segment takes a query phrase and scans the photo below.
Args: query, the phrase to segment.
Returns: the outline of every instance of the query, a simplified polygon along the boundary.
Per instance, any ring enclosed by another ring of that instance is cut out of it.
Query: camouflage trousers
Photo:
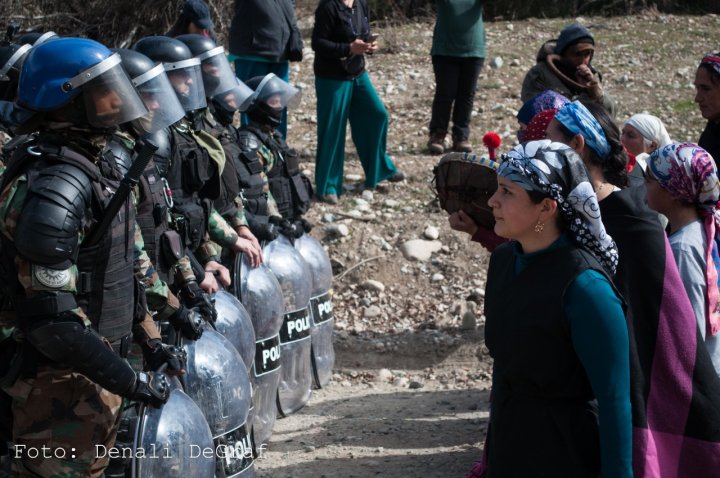
[[[14,449],[10,450],[13,476],[55,478],[100,477],[110,461],[106,452],[99,457],[97,449],[106,450],[113,446],[119,421],[121,398],[105,390],[82,375],[67,370],[40,366],[36,378],[20,379],[6,390],[12,399]],[[95,447],[102,444],[105,448]]]

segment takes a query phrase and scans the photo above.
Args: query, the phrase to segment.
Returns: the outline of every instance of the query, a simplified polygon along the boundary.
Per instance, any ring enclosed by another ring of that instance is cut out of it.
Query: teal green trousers
[[[353,80],[335,80],[316,77],[315,84],[317,99],[317,149],[315,179],[317,195],[342,194],[342,187],[345,152],[346,127],[349,120],[352,138],[365,174],[365,187],[372,188],[397,172],[396,168],[386,153],[386,145],[388,122],[388,114],[369,78],[367,72],[363,72],[359,77]]]

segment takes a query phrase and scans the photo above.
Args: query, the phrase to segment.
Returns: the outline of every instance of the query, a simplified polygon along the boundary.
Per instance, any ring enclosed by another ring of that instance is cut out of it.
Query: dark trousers
[[[469,138],[470,130],[469,125],[478,78],[484,62],[484,58],[472,57],[458,57],[433,55],[432,60],[436,83],[436,88],[432,106],[432,116],[430,124],[430,131],[447,131],[452,111],[452,134],[454,139],[465,140]]]

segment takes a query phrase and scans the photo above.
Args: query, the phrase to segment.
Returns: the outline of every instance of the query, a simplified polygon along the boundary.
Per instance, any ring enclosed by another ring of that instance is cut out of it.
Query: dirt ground
[[[363,176],[348,133],[345,193],[337,206],[315,205],[308,216],[316,225],[313,233],[327,248],[335,269],[334,298],[337,361],[334,377],[325,389],[316,391],[306,407],[294,415],[277,421],[268,452],[255,464],[259,477],[463,477],[480,454],[487,420],[491,361],[484,347],[482,305],[488,255],[484,249],[448,227],[446,214],[437,208],[431,188],[432,168],[439,158],[427,155],[425,147],[434,82],[429,54],[433,21],[408,25],[377,27],[384,48],[371,58],[367,69],[390,114],[388,149],[398,167],[410,176],[406,181],[384,187],[381,191],[358,191]],[[693,17],[650,14],[639,16],[579,19],[595,33],[597,49],[593,63],[603,74],[606,91],[617,99],[619,125],[633,113],[647,112],[663,118],[673,139],[696,141],[705,124],[693,102],[695,69],[703,54],[719,50],[720,16]],[[517,22],[487,22],[488,55],[478,88],[471,137],[479,155],[487,153],[480,142],[484,132],[495,131],[504,139],[501,151],[513,147],[521,82],[543,40],[550,39],[572,19],[532,20]],[[306,40],[305,61],[291,66],[291,79],[304,88],[302,105],[290,114],[289,144],[302,151],[307,172],[312,178],[316,127],[314,86],[309,38],[312,16],[299,18]],[[436,250],[428,261],[407,260],[399,250],[406,241],[434,237]]]

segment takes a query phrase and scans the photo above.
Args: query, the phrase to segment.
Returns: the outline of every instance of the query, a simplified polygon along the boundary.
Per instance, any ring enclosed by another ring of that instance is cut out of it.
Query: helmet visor
[[[212,98],[216,103],[222,106],[225,110],[233,112],[238,110],[242,112],[246,111],[249,105],[253,91],[239,79],[235,78],[236,86],[228,91],[216,95]]]
[[[236,86],[235,76],[225,55],[224,48],[221,46],[208,51],[197,57],[201,62],[202,74],[206,97],[213,98],[220,93],[228,91]]]
[[[102,128],[116,126],[136,119],[146,114],[148,111],[124,70],[119,61],[107,69],[101,72],[85,83],[80,85],[86,110],[88,123],[92,126]],[[100,63],[104,63],[115,57],[113,55]]]
[[[148,109],[148,113],[135,121],[134,125],[145,133],[154,133],[180,120],[186,114],[166,74],[162,65],[156,65],[155,67],[132,80],[145,105]]]
[[[200,62],[196,57],[190,59],[172,63],[164,63],[164,67],[169,80],[185,112],[188,112],[203,108],[207,106],[201,73]]]
[[[279,78],[271,73],[264,77],[258,86],[255,93],[257,100],[265,103],[269,106],[274,109],[293,108],[299,105],[301,97],[301,90]]]

